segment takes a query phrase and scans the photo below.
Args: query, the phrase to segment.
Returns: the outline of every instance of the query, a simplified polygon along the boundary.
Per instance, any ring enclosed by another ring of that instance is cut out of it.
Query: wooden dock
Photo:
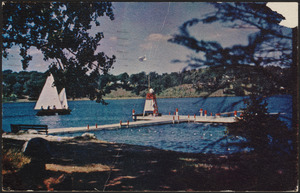
[[[151,116],[138,116],[136,117],[136,121],[130,121],[132,122],[127,121],[114,124],[100,125],[88,125],[84,127],[78,127],[60,128],[50,129],[48,130],[48,134],[59,134],[66,133],[87,132],[91,131],[104,130],[104,129],[108,130],[124,128],[142,127],[149,126],[157,125],[172,124],[184,123],[188,122],[193,123],[193,122],[208,123],[231,123],[235,122],[235,117],[207,116],[201,116],[175,115],[171,115],[153,116],[149,115]]]

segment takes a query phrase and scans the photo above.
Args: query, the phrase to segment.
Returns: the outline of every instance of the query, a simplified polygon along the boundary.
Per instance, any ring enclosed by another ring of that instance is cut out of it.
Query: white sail
[[[146,100],[145,103],[144,110],[144,114],[146,111],[150,111],[153,112],[155,108],[154,107],[154,102],[151,98],[150,100]]]
[[[61,102],[60,102],[57,90],[53,83],[54,83],[54,79],[52,75],[52,74],[49,75],[47,79],[41,93],[37,102],[34,108],[36,110],[43,109],[47,109],[49,106],[51,110],[52,109],[54,108],[54,105],[56,109],[62,109]]]
[[[67,100],[65,88],[63,88],[59,94],[59,98],[61,103],[62,108],[67,109],[68,109],[68,105]]]
[[[149,93],[147,93],[146,98],[145,104],[144,107],[143,116],[144,116],[146,112],[150,112],[156,115],[158,112],[157,106],[156,97],[154,93],[154,91],[151,87],[149,90]]]

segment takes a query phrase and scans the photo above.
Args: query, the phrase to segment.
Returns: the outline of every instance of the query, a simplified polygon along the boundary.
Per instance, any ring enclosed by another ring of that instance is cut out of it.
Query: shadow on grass
[[[294,190],[296,177],[293,171],[280,167],[272,172],[269,170],[253,171],[254,166],[250,165],[255,162],[255,156],[248,153],[244,153],[232,155],[222,155],[202,154],[184,153],[161,150],[155,148],[122,144],[106,143],[95,140],[87,141],[78,141],[72,140],[65,142],[50,142],[50,146],[53,153],[53,158],[45,163],[33,163],[29,164],[18,172],[3,175],[3,185],[4,189],[21,190],[63,190],[67,191],[76,190],[111,191],[180,191],[199,191],[238,190],[242,191],[247,190],[257,190],[261,191],[266,190]],[[261,165],[261,168],[266,168],[266,165]],[[267,162],[264,164],[273,164]]]

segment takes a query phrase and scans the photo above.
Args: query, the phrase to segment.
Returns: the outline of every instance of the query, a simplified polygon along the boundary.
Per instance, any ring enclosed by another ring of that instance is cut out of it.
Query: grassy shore
[[[214,92],[210,94],[206,92],[197,93],[195,89],[191,88],[191,85],[181,85],[179,86],[170,88],[164,91],[156,96],[158,98],[187,98],[204,97],[208,97],[206,96],[213,97],[219,97],[234,96],[236,95],[223,94],[223,92],[221,89]],[[142,99],[146,98],[135,94],[120,88],[116,90],[111,92],[111,93],[104,96],[104,100],[113,100],[132,99]],[[3,102],[36,102],[36,100],[31,100],[27,99],[30,98],[26,95],[24,99],[16,99],[15,101],[11,101],[3,100]],[[82,97],[84,98],[79,98],[71,99],[68,101],[76,101],[91,100],[87,97]]]
[[[295,179],[291,176],[291,172],[286,169],[281,169],[281,172],[275,171],[271,173],[264,173],[263,170],[257,173],[252,170],[251,165],[254,159],[254,155],[247,153],[243,153],[231,155],[216,155],[196,153],[186,153],[162,150],[150,147],[106,142],[94,139],[86,140],[70,139],[68,140],[49,140],[50,147],[53,157],[49,160],[42,162],[42,167],[38,167],[32,163],[26,164],[18,170],[6,170],[2,171],[3,177],[3,186],[4,190],[48,190],[55,191],[62,190],[67,191],[78,190],[82,191],[86,190],[95,191],[212,191],[227,190],[242,191],[249,190],[270,191],[295,190]],[[25,141],[3,138],[3,148],[8,149],[12,148],[21,149]],[[266,165],[261,168],[270,167]]]

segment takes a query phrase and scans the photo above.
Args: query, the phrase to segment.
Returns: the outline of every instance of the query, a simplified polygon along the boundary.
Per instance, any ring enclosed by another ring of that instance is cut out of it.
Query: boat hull
[[[46,116],[61,115],[67,115],[71,113],[71,110],[69,109],[48,109],[46,110],[42,110],[38,111],[36,115],[39,116]]]

